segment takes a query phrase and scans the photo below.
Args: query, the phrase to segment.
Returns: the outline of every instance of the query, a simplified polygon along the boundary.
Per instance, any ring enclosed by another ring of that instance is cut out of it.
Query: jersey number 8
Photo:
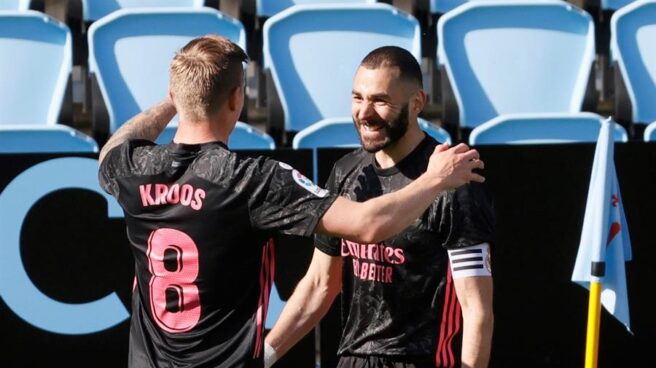
[[[199,321],[201,312],[199,291],[195,283],[199,270],[198,249],[194,241],[185,233],[175,229],[163,228],[152,232],[149,239],[147,254],[149,265],[149,269],[152,275],[150,282],[150,297],[151,311],[158,326],[167,332],[174,333],[186,332],[195,327]]]

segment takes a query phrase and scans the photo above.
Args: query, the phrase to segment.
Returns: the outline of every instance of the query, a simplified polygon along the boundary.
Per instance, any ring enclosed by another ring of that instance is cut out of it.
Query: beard
[[[408,128],[409,122],[408,116],[409,104],[405,104],[401,109],[398,116],[393,121],[387,121],[381,118],[376,117],[371,119],[367,119],[367,125],[376,128],[380,128],[379,132],[381,137],[377,139],[364,138],[361,129],[364,129],[363,124],[353,117],[355,127],[360,139],[361,144],[364,150],[371,153],[375,153],[392,145],[404,136]]]

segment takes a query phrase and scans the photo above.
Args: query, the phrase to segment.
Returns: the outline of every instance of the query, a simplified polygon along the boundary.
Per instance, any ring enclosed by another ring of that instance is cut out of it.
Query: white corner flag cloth
[[[630,331],[630,321],[625,268],[625,262],[631,260],[631,245],[614,163],[614,123],[610,118],[603,122],[595,152],[580,243],[574,269],[571,280],[588,289],[590,280],[598,280],[602,282],[601,302],[605,309],[621,322]],[[592,263],[602,263],[605,262],[605,275],[601,277],[592,276]]]

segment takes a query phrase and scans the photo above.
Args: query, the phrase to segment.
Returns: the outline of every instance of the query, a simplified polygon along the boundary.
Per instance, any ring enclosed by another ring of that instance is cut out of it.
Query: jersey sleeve
[[[117,197],[118,195],[118,187],[117,178],[124,169],[122,168],[127,165],[126,154],[126,150],[128,146],[128,142],[125,142],[111,149],[105,156],[99,167],[99,182],[102,189],[112,196]]]
[[[249,209],[253,227],[262,230],[277,230],[285,234],[307,236],[311,235],[320,219],[337,197],[328,191],[317,186],[311,181],[289,165],[274,160],[266,159],[259,167],[254,183],[255,187],[249,201]]]
[[[314,242],[316,248],[328,255],[333,256],[339,256],[341,253],[340,249],[341,239],[336,237],[331,236],[322,234],[316,234]],[[336,173],[335,175],[336,166],[334,166],[327,181],[326,185],[326,189],[333,193],[337,193],[338,191],[336,180]]]
[[[480,183],[470,183],[459,188],[449,193],[448,198],[443,207],[442,227],[447,231],[448,235],[442,245],[448,249],[457,249],[485,243],[490,243],[495,224],[495,220],[493,204],[488,192]]]
[[[132,172],[132,162],[131,158],[135,148],[140,146],[149,145],[154,145],[153,142],[145,140],[128,140],[113,148],[107,153],[99,167],[99,181],[100,185],[106,192],[118,199],[119,191],[118,179],[128,175]]]

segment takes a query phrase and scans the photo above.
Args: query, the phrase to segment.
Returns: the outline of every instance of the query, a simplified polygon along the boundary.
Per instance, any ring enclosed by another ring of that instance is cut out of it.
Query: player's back
[[[271,230],[278,230],[307,236],[316,224],[312,217],[299,214],[305,209],[311,212],[313,204],[323,208],[324,204],[315,202],[304,189],[301,199],[294,195],[287,199],[279,186],[285,186],[291,171],[286,165],[262,158],[245,158],[229,151],[221,142],[196,145],[173,144],[157,146],[145,141],[130,141],[110,151],[101,166],[101,182],[108,192],[115,195],[124,210],[128,233],[136,264],[136,283],[133,295],[130,354],[130,365],[134,367],[205,366],[248,367],[260,365],[262,330],[272,273],[271,262],[274,254],[268,245]],[[284,211],[285,200],[300,202],[296,211]]]

